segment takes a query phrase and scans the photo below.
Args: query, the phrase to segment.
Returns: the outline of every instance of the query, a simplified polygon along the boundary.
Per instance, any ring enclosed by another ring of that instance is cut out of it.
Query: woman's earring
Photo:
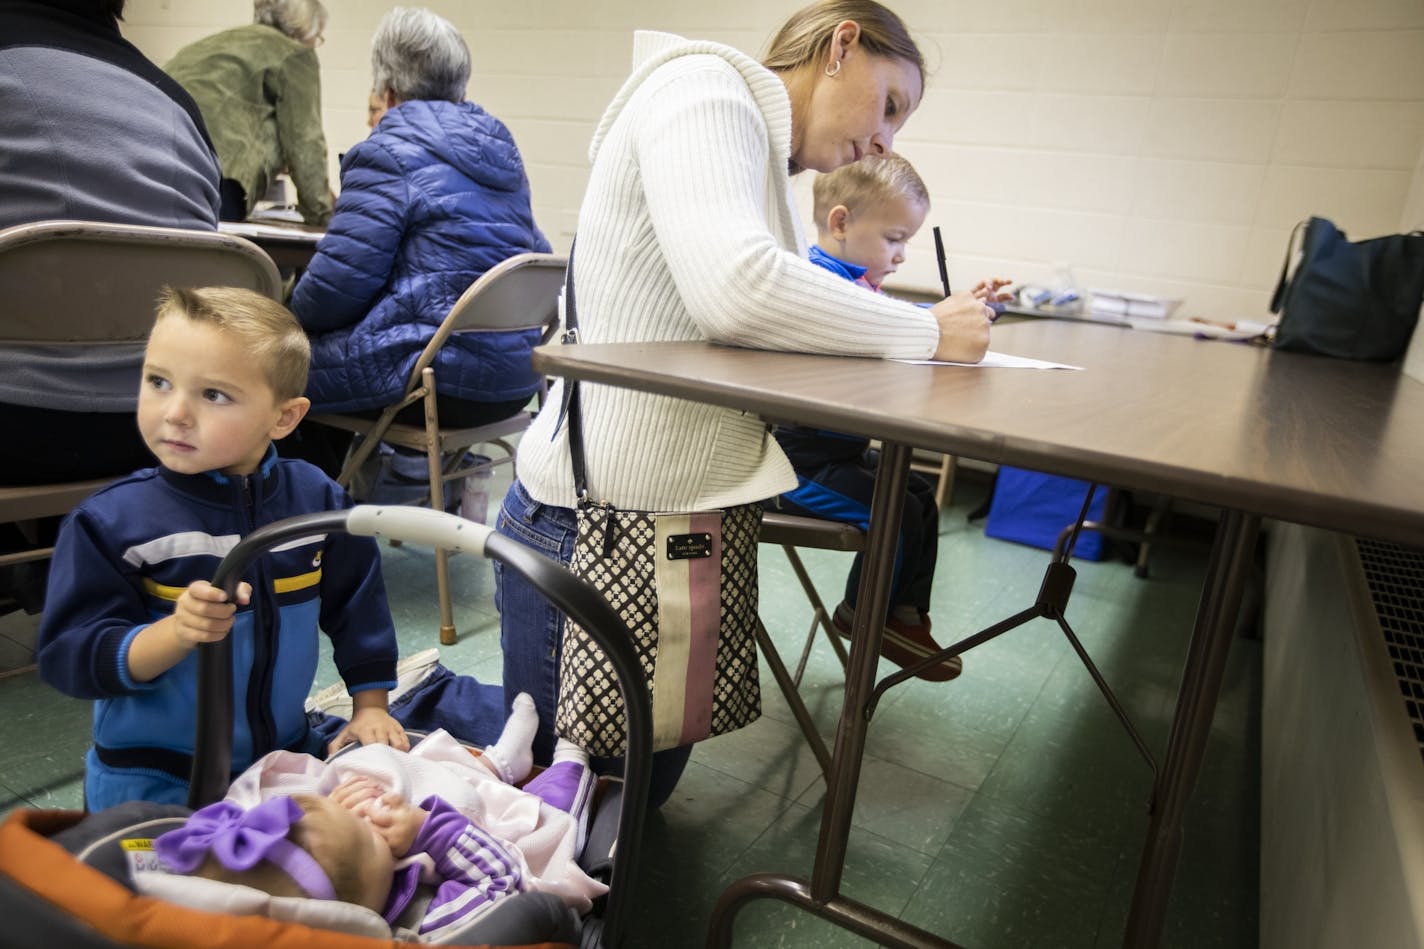
[[[842,62],[838,60],[831,65],[827,66],[824,72],[827,77],[834,78],[838,75],[841,69]]]

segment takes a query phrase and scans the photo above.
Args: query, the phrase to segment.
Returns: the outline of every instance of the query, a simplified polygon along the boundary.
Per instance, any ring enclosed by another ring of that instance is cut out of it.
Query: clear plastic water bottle
[[[489,493],[493,472],[490,467],[479,467],[464,478],[460,507],[460,517],[486,525],[488,516]],[[468,455],[467,460],[473,466],[487,466],[491,459],[482,455]]]
[[[1075,311],[1081,308],[1082,303],[1081,292],[1077,286],[1071,266],[1066,262],[1061,262],[1054,263],[1054,275],[1052,283],[1052,295],[1049,301],[1049,305],[1055,308],[1066,311]]]

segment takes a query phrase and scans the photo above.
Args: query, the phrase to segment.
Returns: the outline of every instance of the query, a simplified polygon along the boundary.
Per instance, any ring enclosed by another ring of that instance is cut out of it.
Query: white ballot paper
[[[919,365],[962,366],[981,368],[1060,369],[1081,370],[1081,367],[1042,360],[989,351],[979,363],[969,363],[928,360],[895,360],[906,364]]]

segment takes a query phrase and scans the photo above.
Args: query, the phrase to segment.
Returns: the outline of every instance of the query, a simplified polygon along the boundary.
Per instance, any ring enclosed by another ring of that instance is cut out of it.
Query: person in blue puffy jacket
[[[374,417],[403,393],[414,362],[456,300],[485,271],[514,254],[551,250],[532,215],[529,184],[518,148],[505,124],[464,98],[470,72],[470,50],[454,26],[426,9],[397,8],[382,18],[372,42],[373,90],[388,108],[370,135],[347,152],[341,167],[341,189],[327,233],[293,292],[291,306],[312,340],[312,371],[308,391],[315,412],[362,412]],[[451,339],[435,360],[441,423],[459,426],[483,424],[511,416],[525,405],[540,385],[528,354],[538,340],[538,331],[460,335]],[[422,408],[416,403],[399,420],[423,425]]]

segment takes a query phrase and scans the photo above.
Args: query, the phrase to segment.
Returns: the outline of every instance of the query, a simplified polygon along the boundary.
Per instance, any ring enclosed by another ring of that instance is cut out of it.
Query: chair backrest
[[[4,300],[4,319],[0,321],[0,344],[74,344],[131,343],[144,341],[151,327],[158,295],[163,285],[244,287],[278,300],[282,297],[281,277],[272,261],[260,248],[245,239],[216,232],[76,221],[48,221],[0,229],[0,300]]]
[[[281,280],[273,262],[259,247],[245,240],[216,232],[76,221],[47,221],[0,229],[0,346],[122,345],[133,349],[147,340],[160,290],[164,285],[245,287],[280,301],[282,293]],[[0,523],[62,515],[110,479],[0,488]],[[42,559],[50,548],[41,547],[3,555],[5,563]]]
[[[437,353],[452,333],[505,332],[539,328],[543,333],[541,341],[547,341],[559,323],[559,297],[563,287],[567,258],[559,255],[539,253],[523,253],[504,260],[477,278],[455,303],[415,364],[408,382],[407,392],[420,384],[423,370],[433,362]]]

